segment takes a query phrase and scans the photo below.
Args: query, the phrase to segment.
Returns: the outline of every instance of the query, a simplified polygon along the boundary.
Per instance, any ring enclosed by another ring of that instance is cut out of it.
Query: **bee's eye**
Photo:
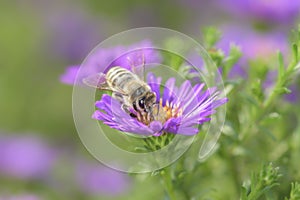
[[[145,108],[145,106],[144,102],[145,104],[144,99],[140,99],[138,103],[139,103],[139,107],[143,109]]]
[[[133,106],[134,110],[139,111],[137,109],[136,102],[133,102]]]

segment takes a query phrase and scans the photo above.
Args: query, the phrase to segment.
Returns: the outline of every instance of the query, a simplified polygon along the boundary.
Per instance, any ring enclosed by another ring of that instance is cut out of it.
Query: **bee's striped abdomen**
[[[130,82],[136,79],[136,77],[131,72],[126,69],[118,67],[112,67],[108,72],[106,76],[107,81],[110,86],[110,87],[114,88],[116,87],[120,88],[124,90],[127,90],[127,87]]]

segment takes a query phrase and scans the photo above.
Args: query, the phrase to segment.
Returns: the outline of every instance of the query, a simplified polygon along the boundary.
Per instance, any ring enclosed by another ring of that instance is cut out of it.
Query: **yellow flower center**
[[[168,119],[172,118],[176,118],[182,115],[183,111],[182,108],[179,107],[179,104],[173,104],[173,102],[169,103],[168,99],[165,106],[163,106],[162,102],[163,102],[161,97],[158,105],[154,107],[152,114],[153,114],[153,117],[151,121],[147,123],[150,124],[151,122],[152,121],[160,121],[163,125]]]
[[[168,99],[165,106],[163,106],[162,102],[163,102],[161,97],[160,100],[159,104],[153,108],[152,113],[147,113],[145,112],[141,113],[137,113],[137,120],[141,122],[146,125],[148,125],[153,121],[160,121],[163,125],[168,119],[172,118],[176,118],[182,115],[183,111],[179,104],[173,104],[173,102],[169,103]]]

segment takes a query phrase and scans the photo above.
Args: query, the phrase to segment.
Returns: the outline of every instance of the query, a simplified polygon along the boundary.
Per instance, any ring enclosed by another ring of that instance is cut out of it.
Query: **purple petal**
[[[186,80],[181,86],[179,89],[178,94],[179,94],[178,97],[179,100],[184,100],[186,97],[186,99],[188,98],[187,95],[189,91],[189,89],[190,91],[192,87],[190,81]]]
[[[161,132],[161,131],[163,127],[164,126],[160,123],[162,122],[156,121],[154,121],[150,123],[150,127],[155,133],[160,132]]]
[[[175,78],[172,78],[168,79],[164,87],[163,101],[163,105],[166,105],[166,101],[168,100],[168,102],[172,102],[173,101],[175,97],[174,93],[176,89],[175,88],[175,83],[176,79]]]
[[[189,93],[183,101],[184,107],[183,106],[184,112],[185,113],[191,110],[199,104],[201,103],[198,101],[202,99],[200,99],[201,95],[200,92],[201,92],[204,86],[204,84],[198,84],[194,86],[194,87]]]
[[[164,126],[164,130],[167,132],[172,133],[177,133],[179,125],[180,125],[181,120],[180,116],[179,118],[171,118],[165,122]]]
[[[180,126],[178,130],[177,129],[177,134],[186,135],[194,135],[198,133],[199,131],[199,129],[194,127],[186,127]]]
[[[149,73],[147,77],[147,82],[150,87],[151,87],[152,91],[156,93],[156,102],[159,102],[160,98],[160,89],[161,81],[161,77],[157,77],[157,79],[153,73]]]

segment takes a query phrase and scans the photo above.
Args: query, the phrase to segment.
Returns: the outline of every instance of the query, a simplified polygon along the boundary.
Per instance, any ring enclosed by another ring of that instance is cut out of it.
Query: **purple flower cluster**
[[[85,13],[84,14],[84,10],[76,9],[75,11],[67,8],[61,10],[57,9],[55,11],[56,14],[50,13],[46,14],[49,15],[45,21],[45,28],[48,32],[48,41],[49,50],[53,52],[50,53],[60,58],[67,59],[71,61],[77,61],[83,58],[94,45],[102,38],[98,37],[101,35],[97,29],[100,24]]]
[[[277,52],[280,51],[284,57],[288,57],[290,53],[289,48],[288,36],[285,33],[276,31],[266,32],[258,32],[248,27],[227,26],[223,28],[223,37],[219,43],[218,42],[218,47],[225,51],[225,55],[229,53],[229,48],[231,43],[238,45],[240,47],[243,54],[239,61],[233,67],[229,74],[229,78],[244,77],[245,79],[248,75],[249,69],[250,66],[249,63],[254,60],[258,60],[263,63],[270,66],[273,65],[275,66],[278,65],[277,60]],[[299,101],[300,97],[299,87],[295,84],[290,86],[291,93],[284,96],[286,100],[291,103],[295,103]],[[270,70],[263,85],[265,90],[269,90],[273,86],[275,82],[277,77],[277,72],[275,67],[274,69]]]
[[[55,161],[56,154],[45,142],[40,139],[36,137],[28,136],[29,137],[21,136],[0,136],[0,145],[1,149],[0,154],[0,174],[7,176],[12,176],[16,178],[25,179],[36,179],[41,178],[48,174]]]
[[[22,194],[18,195],[6,195],[0,196],[0,200],[40,200],[41,198],[35,195],[29,194]]]
[[[270,1],[264,0],[221,0],[222,3],[219,2],[218,4],[223,10],[224,8],[234,14],[235,14],[239,17],[243,17],[261,21],[286,24],[291,24],[296,18],[299,14],[300,8],[300,1],[294,0],[274,0]]]
[[[76,79],[81,80],[89,76],[89,75],[101,72],[106,72],[110,68],[116,66],[121,66],[127,69],[131,69],[132,66],[138,66],[143,64],[160,63],[161,57],[159,53],[155,49],[150,41],[145,40],[139,43],[134,44],[130,46],[118,46],[110,48],[104,49],[98,49],[91,55],[90,55],[80,69],[80,66],[81,65],[70,66],[60,78],[61,82],[73,85]],[[79,69],[81,70],[79,74]]]
[[[76,169],[76,178],[77,182],[82,191],[88,194],[93,195],[117,196],[124,193],[129,190],[131,183],[130,179],[127,175],[109,168],[102,166],[98,163],[92,163],[85,161],[86,162],[81,162],[77,164]]]
[[[222,28],[223,36],[222,38],[216,46],[220,48],[225,51],[226,56],[229,52],[230,44],[234,44],[240,47],[243,54],[238,63],[234,66],[229,74],[230,78],[237,77],[247,77],[247,73],[249,69],[249,61],[254,60],[258,60],[269,63],[270,59],[275,57],[278,50],[279,51],[286,55],[288,54],[288,43],[287,38],[285,33],[279,32],[257,32],[252,29],[248,27],[227,26]]]
[[[95,163],[88,160],[84,159],[79,155],[74,156],[74,150],[72,150],[72,157],[65,150],[67,149],[55,149],[48,144],[47,142],[36,136],[32,135],[9,135],[0,133],[0,145],[1,149],[0,154],[0,178],[3,177],[10,179],[22,181],[40,181],[41,184],[48,184],[55,188],[58,186],[62,186],[61,183],[67,180],[69,182],[75,178],[76,183],[73,188],[77,191],[80,190],[85,193],[92,195],[107,195],[112,196],[122,194],[128,190],[131,184],[130,178],[126,175],[109,168],[102,166],[98,163]],[[12,195],[5,195],[0,196],[0,200],[14,199],[19,200],[37,200],[41,198],[34,195],[28,194]],[[56,168],[61,164],[64,165],[60,168],[66,168],[70,174],[64,176],[62,181],[59,177],[56,177]]]
[[[169,133],[187,135],[194,135],[199,132],[198,125],[210,120],[209,116],[214,113],[216,108],[227,102],[227,98],[219,98],[219,92],[214,88],[210,88],[203,92],[204,84],[197,84],[192,86],[189,80],[185,81],[179,88],[175,84],[175,78],[168,79],[164,87],[163,94],[160,94],[161,78],[150,73],[147,78],[147,81],[153,92],[155,92],[157,99],[156,103],[160,106],[160,110],[157,117],[147,125],[130,116],[129,114],[122,110],[119,102],[108,95],[103,95],[101,100],[96,102],[95,106],[99,109],[93,114],[93,118],[101,121],[112,128],[125,132],[146,135],[153,135],[158,136],[166,132]]]

